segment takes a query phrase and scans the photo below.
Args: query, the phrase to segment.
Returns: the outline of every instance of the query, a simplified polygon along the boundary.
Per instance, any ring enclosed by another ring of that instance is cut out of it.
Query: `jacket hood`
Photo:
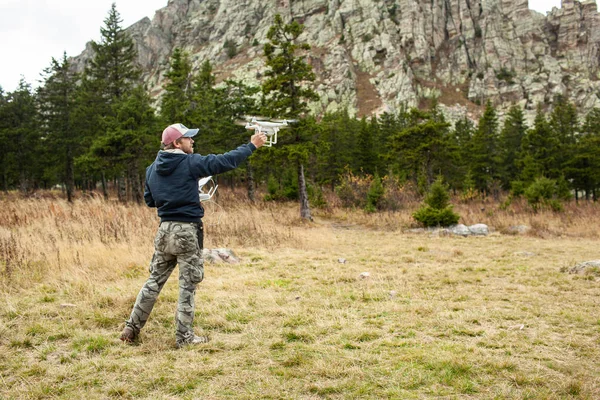
[[[163,176],[167,176],[172,174],[173,172],[182,161],[186,159],[187,154],[165,152],[160,150],[155,161],[156,169],[156,173]]]

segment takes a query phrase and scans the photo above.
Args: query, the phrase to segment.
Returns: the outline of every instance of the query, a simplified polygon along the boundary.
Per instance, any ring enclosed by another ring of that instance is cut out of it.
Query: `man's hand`
[[[258,132],[251,136],[251,143],[255,145],[256,149],[262,146],[266,143],[267,139],[267,137],[264,133],[260,132]]]

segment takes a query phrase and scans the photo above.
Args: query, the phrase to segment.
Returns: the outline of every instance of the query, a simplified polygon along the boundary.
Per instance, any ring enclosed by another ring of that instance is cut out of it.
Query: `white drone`
[[[269,147],[277,143],[277,134],[280,129],[288,126],[288,122],[289,123],[297,122],[294,120],[274,120],[270,121],[266,120],[260,120],[255,117],[251,117],[250,121],[246,122],[245,128],[250,130],[254,130],[260,133],[264,133],[267,137],[267,141],[264,146]]]
[[[211,200],[216,191],[218,186],[212,178],[212,175],[207,177],[201,178],[198,182],[198,186],[199,196],[200,202],[203,202]],[[210,185],[206,185],[210,182]]]

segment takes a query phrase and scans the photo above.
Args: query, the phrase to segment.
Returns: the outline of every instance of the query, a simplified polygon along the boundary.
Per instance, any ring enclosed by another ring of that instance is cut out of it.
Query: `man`
[[[251,142],[225,154],[203,156],[193,153],[193,137],[198,133],[198,129],[189,129],[181,124],[172,124],[162,132],[162,142],[163,150],[159,151],[156,159],[146,170],[145,200],[148,206],[156,207],[161,221],[154,243],[155,251],[150,266],[150,276],[138,294],[133,310],[120,337],[125,343],[133,343],[146,322],[160,292],[178,262],[179,266],[179,298],[175,320],[176,326],[176,342],[178,347],[208,342],[208,337],[195,336],[192,325],[194,317],[194,298],[196,285],[203,280],[204,272],[202,255],[203,241],[203,230],[202,219],[204,212],[199,200],[198,179],[204,177],[226,172],[235,168],[266,142],[266,135],[262,133],[253,134]]]

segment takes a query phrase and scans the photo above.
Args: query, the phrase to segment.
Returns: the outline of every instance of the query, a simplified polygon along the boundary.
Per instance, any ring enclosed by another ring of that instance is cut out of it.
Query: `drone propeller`
[[[270,119],[270,118],[264,116],[252,115],[241,115],[239,117],[247,122],[267,121],[271,120]]]
[[[269,121],[271,122],[282,123],[284,122],[289,124],[293,124],[298,122],[298,120],[296,119],[270,119]]]

